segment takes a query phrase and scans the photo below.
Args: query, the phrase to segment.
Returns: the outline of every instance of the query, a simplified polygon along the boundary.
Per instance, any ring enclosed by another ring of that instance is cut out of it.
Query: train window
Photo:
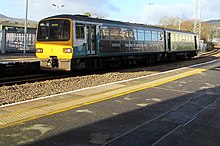
[[[135,40],[134,33],[133,31],[129,31],[129,36],[130,40]]]
[[[163,40],[163,33],[162,32],[158,32],[158,40],[161,41]]]
[[[144,31],[142,30],[138,30],[138,40],[140,41],[144,41]]]
[[[110,31],[108,27],[101,27],[100,29],[101,39],[109,39],[109,33]]]
[[[193,36],[190,35],[189,38],[189,42],[193,42]]]
[[[187,35],[184,35],[183,39],[185,43],[186,41],[187,43]]]
[[[179,37],[179,42],[183,42],[183,35],[180,34]]]
[[[79,39],[84,39],[85,37],[84,25],[80,24],[76,24],[76,38]]]
[[[63,38],[65,39],[69,39],[70,33],[70,26],[69,28],[70,24],[69,21],[64,21],[63,28]]]
[[[70,39],[70,21],[68,20],[45,20],[47,21],[42,21],[39,23],[38,34],[37,40],[40,41],[66,41]]]
[[[189,34],[188,38],[188,42],[191,42],[191,36]]]
[[[145,40],[147,41],[151,41],[151,38],[152,34],[151,36],[151,31],[145,31]]]
[[[194,42],[194,36],[190,36],[190,42]]]
[[[124,41],[125,40],[129,40],[129,32],[126,28],[122,28],[121,30],[121,34],[120,34]]]
[[[189,42],[189,35],[186,35],[186,42]]]
[[[158,33],[156,31],[152,31],[152,41],[158,41]]]
[[[133,32],[134,30],[134,36],[135,40],[138,40],[137,30],[134,29]]]
[[[179,37],[179,42],[182,42],[183,40],[183,35],[180,34]]]
[[[189,36],[187,34],[185,37],[186,42],[189,42]]]
[[[182,38],[182,42],[186,42],[186,35],[183,35]]]
[[[48,28],[46,28],[50,26],[48,26],[44,23],[40,23],[39,30],[38,35],[39,33],[38,38],[39,40],[48,39]],[[49,24],[49,23],[48,22],[48,24]]]
[[[137,33],[135,29],[131,30],[130,29],[129,34],[130,40],[137,40]]]
[[[180,38],[180,35],[179,34],[175,34],[175,42],[179,42]]]
[[[112,40],[121,40],[122,39],[120,35],[120,28],[111,28],[110,31],[110,36]]]
[[[176,39],[175,34],[171,34],[171,42],[176,42]]]

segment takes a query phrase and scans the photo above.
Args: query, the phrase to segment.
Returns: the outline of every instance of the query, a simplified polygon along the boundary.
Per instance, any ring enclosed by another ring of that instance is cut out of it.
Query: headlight
[[[41,48],[37,48],[36,51],[38,53],[43,53],[43,49]]]
[[[63,52],[66,53],[72,53],[73,52],[72,48],[63,48]]]

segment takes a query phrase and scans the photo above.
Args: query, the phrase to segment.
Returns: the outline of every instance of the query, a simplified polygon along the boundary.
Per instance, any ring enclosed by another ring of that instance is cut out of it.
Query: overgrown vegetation
[[[207,51],[209,51],[213,50],[215,46],[213,42],[207,42]]]

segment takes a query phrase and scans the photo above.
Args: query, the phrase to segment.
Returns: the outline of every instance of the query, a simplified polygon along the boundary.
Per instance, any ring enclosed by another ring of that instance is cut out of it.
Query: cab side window
[[[103,27],[105,26],[101,27],[100,26],[100,31],[101,39],[106,40],[107,40],[111,37],[109,37],[109,33],[110,31],[108,27]]]
[[[76,39],[84,39],[85,37],[84,25],[76,24]]]

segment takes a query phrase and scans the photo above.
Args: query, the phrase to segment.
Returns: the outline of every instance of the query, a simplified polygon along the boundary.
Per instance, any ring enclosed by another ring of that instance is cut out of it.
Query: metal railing
[[[14,31],[2,30],[4,31],[0,31],[0,53],[23,53],[24,51],[24,32]],[[28,31],[27,36],[27,45],[26,52],[29,53],[35,52],[35,43],[36,33],[29,33]]]

